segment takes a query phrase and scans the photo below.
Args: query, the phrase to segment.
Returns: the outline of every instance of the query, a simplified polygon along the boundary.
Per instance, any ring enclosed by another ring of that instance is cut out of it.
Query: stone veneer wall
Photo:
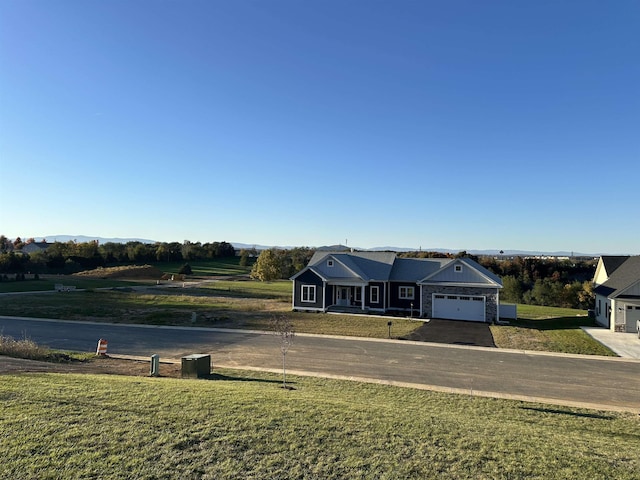
[[[486,321],[493,324],[497,319],[497,310],[498,296],[497,289],[493,288],[467,287],[427,285],[422,285],[422,294],[423,316],[430,317],[432,310],[432,294],[455,295],[482,296],[486,296]]]

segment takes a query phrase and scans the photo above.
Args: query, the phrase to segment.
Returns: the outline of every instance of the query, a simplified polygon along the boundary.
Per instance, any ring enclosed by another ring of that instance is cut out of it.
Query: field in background
[[[0,422],[3,440],[0,444],[0,478],[321,478],[594,478],[637,479],[640,471],[640,423],[636,415],[595,411],[314,378],[288,377],[295,390],[282,390],[280,376],[265,373],[216,370],[215,380],[193,380],[69,374],[39,374],[2,376],[0,391],[3,406]]]
[[[192,270],[192,276],[227,276],[246,275],[250,273],[252,264],[254,260],[251,260],[249,266],[244,267],[239,265],[240,260],[239,257],[223,257],[223,258],[211,260],[200,260],[184,262],[156,263],[153,264],[155,267],[167,273],[177,274],[184,264],[188,263]]]

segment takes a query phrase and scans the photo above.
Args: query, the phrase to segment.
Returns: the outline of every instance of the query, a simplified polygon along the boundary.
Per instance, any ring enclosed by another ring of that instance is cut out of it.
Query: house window
[[[400,286],[399,289],[399,298],[402,299],[414,299],[414,287],[412,286]]]
[[[445,295],[435,295],[435,298],[438,299],[445,299]]]
[[[461,273],[463,270],[462,265],[455,265],[454,267],[454,271],[457,273]]]
[[[329,267],[333,267],[334,265],[334,261],[332,260],[328,260],[327,262],[327,266]]]
[[[379,303],[379,287],[377,286],[374,286],[370,287],[370,303],[374,304],[375,303]]]
[[[361,302],[362,300],[362,289],[357,287],[355,290],[355,301],[357,302]]]
[[[302,288],[302,302],[313,303],[317,302],[316,301],[316,286],[314,285],[303,285]]]
[[[600,315],[601,311],[601,300],[599,299],[598,301],[597,314]]]

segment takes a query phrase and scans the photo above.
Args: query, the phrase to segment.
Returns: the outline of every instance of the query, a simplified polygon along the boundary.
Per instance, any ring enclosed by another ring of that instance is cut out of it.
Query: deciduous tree
[[[279,278],[279,265],[277,255],[277,249],[272,248],[272,249],[263,250],[254,265],[250,274],[251,278],[257,279],[261,281],[272,281]]]

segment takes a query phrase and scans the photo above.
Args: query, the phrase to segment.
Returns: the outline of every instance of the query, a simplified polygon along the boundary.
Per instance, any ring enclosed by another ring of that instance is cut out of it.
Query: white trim
[[[304,311],[323,312],[327,310],[325,308],[317,307],[304,307],[298,306],[294,309],[300,311]]]
[[[398,289],[398,299],[403,300],[415,300],[415,287],[413,286],[399,286]],[[406,290],[405,295],[401,294],[403,289],[405,289]],[[408,294],[409,290],[411,291],[411,295]]]
[[[305,284],[301,285],[301,303],[316,303],[316,285],[303,285]],[[305,289],[307,292],[307,299],[305,299]],[[310,292],[312,292],[312,300],[311,297]]]
[[[483,320],[469,319],[453,319],[456,320],[463,321],[482,322],[487,323],[487,295],[471,295],[467,294],[445,293],[440,293],[432,292],[431,311],[431,317],[434,318],[435,316],[435,299],[444,300],[453,300],[455,299],[449,298],[454,296],[456,301],[463,300],[476,301],[480,301],[478,299],[482,298],[483,308]]]
[[[378,286],[370,286],[370,304],[379,304],[380,302],[380,287]],[[376,294],[376,300],[374,303],[373,298],[373,294],[375,288]]]
[[[323,306],[322,311],[326,311],[327,307],[326,297],[327,295],[327,282],[325,281],[323,281]]]

